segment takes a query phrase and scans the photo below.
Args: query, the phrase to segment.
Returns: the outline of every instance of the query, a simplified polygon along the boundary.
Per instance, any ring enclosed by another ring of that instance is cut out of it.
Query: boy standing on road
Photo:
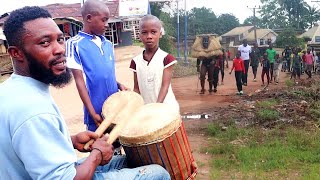
[[[274,64],[276,53],[277,52],[273,49],[273,45],[271,44],[270,44],[268,49],[266,50],[268,61],[269,59],[270,65],[270,83],[272,82],[273,76]]]
[[[241,59],[243,59],[245,68],[245,72],[247,73],[243,74],[242,81],[243,85],[246,86],[247,86],[247,77],[250,59],[251,48],[252,47],[247,44],[247,40],[245,38],[243,41],[243,44],[238,47],[238,51],[242,52],[241,53]]]
[[[243,74],[247,73],[246,72],[245,70],[244,61],[239,57],[241,56],[241,52],[239,50],[237,54],[236,53],[236,57],[233,61],[233,65],[229,74],[231,74],[234,68],[235,70],[235,77],[236,81],[237,89],[238,90],[237,95],[241,95],[243,94],[242,87],[242,78]]]
[[[275,59],[274,65],[274,69],[273,71],[274,75],[273,75],[276,86],[279,82],[280,70],[280,69],[282,66],[282,62],[281,62],[279,54],[276,54]]]
[[[250,53],[251,59],[250,66],[252,66],[252,69],[254,77],[253,81],[256,82],[257,68],[258,70],[259,62],[261,57],[259,48],[258,47],[257,43],[255,43],[253,48],[252,49],[251,55]]]
[[[292,79],[292,77],[293,77],[295,81],[297,76],[300,81],[301,69],[302,59],[300,55],[299,54],[299,49],[298,49],[294,51],[293,61],[292,66],[292,70],[293,68],[292,74],[290,79]],[[297,81],[296,83],[298,83]]]
[[[262,85],[260,86],[265,86],[264,79],[265,74],[267,77],[267,86],[269,85],[270,81],[269,70],[270,72],[270,62],[266,53],[263,56],[263,61],[262,59],[261,65],[263,69],[262,70],[261,78],[262,82]]]
[[[305,71],[308,76],[308,79],[312,78],[312,73],[314,61],[314,57],[313,54],[312,54],[310,49],[308,49],[306,54],[305,57]]]

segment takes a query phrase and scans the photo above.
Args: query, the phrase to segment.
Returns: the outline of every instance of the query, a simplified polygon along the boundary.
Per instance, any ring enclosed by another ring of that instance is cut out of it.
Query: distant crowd
[[[249,66],[251,66],[254,77],[253,81],[256,81],[257,70],[260,63],[262,69],[261,76],[262,86],[266,87],[274,81],[275,85],[279,83],[280,72],[286,72],[291,73],[290,79],[294,79],[296,84],[300,79],[302,74],[306,74],[308,76],[307,79],[311,79],[313,73],[318,73],[320,64],[319,59],[320,53],[315,52],[314,48],[308,48],[307,50],[303,50],[298,47],[292,47],[286,46],[281,55],[274,49],[271,43],[268,48],[264,52],[258,48],[257,43],[252,47],[248,45],[246,40],[244,40],[242,45],[239,46],[237,55],[233,61],[233,66],[230,72],[231,73],[234,68],[238,91],[237,94],[243,94],[242,85],[247,86],[247,78]],[[265,78],[266,77],[267,82],[265,85]]]

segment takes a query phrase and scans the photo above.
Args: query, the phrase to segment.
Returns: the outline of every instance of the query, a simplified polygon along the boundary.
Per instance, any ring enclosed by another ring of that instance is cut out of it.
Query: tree
[[[160,39],[159,44],[160,48],[165,51],[169,53],[174,54],[174,41],[173,43],[171,36],[172,38],[173,33],[175,33],[175,29],[173,26],[172,19],[171,19],[169,14],[164,12],[161,12],[160,17],[163,23],[163,26],[165,33]]]
[[[254,25],[254,20],[256,23],[256,27],[259,28],[266,28],[263,26],[262,19],[261,19],[257,17],[251,16],[247,18],[246,18],[243,23],[243,25],[247,26],[251,26]]]
[[[268,28],[281,28],[292,27],[299,30],[304,29],[310,28],[313,24],[315,22],[319,19],[320,15],[318,10],[314,7],[310,7],[305,0],[261,0],[262,5],[262,9],[259,11],[261,15],[264,26]]]
[[[163,50],[169,53],[173,54],[174,52],[174,44],[171,39],[169,34],[173,35],[173,29],[174,29],[172,25],[170,16],[169,14],[162,11],[162,8],[168,3],[159,2],[155,2],[157,3],[151,3],[151,14],[158,17],[161,21],[162,19],[162,25],[165,31],[165,35],[162,36],[159,41],[159,47]]]
[[[202,34],[211,33],[216,33],[216,24],[217,20],[216,16],[212,10],[208,8],[203,7],[201,8],[193,8],[188,14],[189,20],[188,18],[189,30],[189,34],[192,35]],[[181,21],[184,22],[184,20]]]
[[[283,48],[287,45],[291,46],[292,47],[303,47],[304,41],[303,39],[299,38],[296,37],[296,33],[293,28],[288,28],[283,31],[283,32],[279,34],[276,41],[276,45],[277,47],[281,47]]]
[[[305,21],[307,24],[307,28],[311,28],[314,24],[316,22],[320,19],[320,13],[318,9],[314,6],[311,7],[310,5],[307,5],[307,12],[304,16]]]
[[[218,18],[216,25],[216,33],[220,35],[221,35],[240,25],[238,18],[237,19],[234,15],[230,14],[226,13],[228,14],[221,14]]]
[[[263,27],[271,29],[279,28],[283,28],[287,26],[288,17],[285,15],[285,11],[283,7],[278,3],[278,0],[261,0],[262,6],[259,12],[261,14],[262,20],[261,22]]]
[[[161,13],[164,6],[168,4],[167,2],[154,2],[150,3],[150,6],[151,14],[158,17],[159,18]]]

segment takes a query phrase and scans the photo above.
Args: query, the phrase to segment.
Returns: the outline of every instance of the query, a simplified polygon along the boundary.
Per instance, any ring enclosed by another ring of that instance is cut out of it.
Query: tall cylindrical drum
[[[172,179],[180,180],[193,179],[197,172],[197,167],[194,159],[192,153],[188,139],[180,114],[173,108],[170,105],[162,103],[151,103],[153,104],[148,104],[141,107],[133,114],[129,120],[129,125],[121,132],[119,139],[126,153],[129,167],[135,167],[152,164],[158,164],[164,167],[170,174]]]

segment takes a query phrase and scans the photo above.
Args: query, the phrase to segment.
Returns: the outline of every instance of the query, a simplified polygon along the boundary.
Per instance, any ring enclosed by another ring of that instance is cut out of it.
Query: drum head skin
[[[181,125],[182,120],[179,112],[174,108],[168,104],[160,103],[150,103],[152,104],[147,104],[137,109],[136,111],[130,118],[127,125],[120,134],[120,143],[127,146],[135,146],[152,144],[158,142],[160,142],[169,137],[175,132],[176,132]]]
[[[121,120],[121,113],[120,112],[125,109],[129,111],[126,112],[130,112],[135,108],[141,107],[145,104],[141,95],[133,91],[120,91],[116,93],[115,93],[108,97],[108,98],[104,103],[102,109],[102,115],[104,119],[107,119],[113,117],[113,119],[112,123],[115,124]],[[136,106],[132,107],[131,103],[134,102],[135,105]]]

